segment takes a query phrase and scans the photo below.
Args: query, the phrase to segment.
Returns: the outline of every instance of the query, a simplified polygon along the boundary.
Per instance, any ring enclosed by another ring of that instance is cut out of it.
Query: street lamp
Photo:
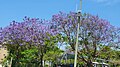
[[[80,8],[77,13],[78,20],[78,24],[77,33],[76,39],[75,52],[75,56],[74,63],[74,67],[76,67],[77,63],[77,56],[78,44],[78,39],[79,33],[79,29],[81,22],[81,17],[80,19],[81,14],[82,4],[82,0],[80,0]]]

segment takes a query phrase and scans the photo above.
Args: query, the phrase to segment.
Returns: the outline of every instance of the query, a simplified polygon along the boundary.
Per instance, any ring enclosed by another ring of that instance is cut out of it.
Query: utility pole
[[[75,67],[76,67],[77,63],[77,58],[78,46],[78,42],[79,30],[81,22],[81,16],[82,4],[82,0],[80,0],[80,7],[77,12],[78,22],[77,34],[76,39],[75,52],[75,53],[74,66]]]

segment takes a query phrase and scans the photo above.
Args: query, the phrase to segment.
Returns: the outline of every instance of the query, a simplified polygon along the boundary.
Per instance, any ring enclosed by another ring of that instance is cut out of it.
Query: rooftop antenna
[[[77,63],[77,58],[78,46],[78,42],[79,30],[81,22],[81,16],[82,4],[82,0],[80,0],[80,6],[78,10],[77,11],[78,23],[77,34],[76,39],[75,52],[74,67],[76,67]],[[77,7],[76,8],[77,10]]]

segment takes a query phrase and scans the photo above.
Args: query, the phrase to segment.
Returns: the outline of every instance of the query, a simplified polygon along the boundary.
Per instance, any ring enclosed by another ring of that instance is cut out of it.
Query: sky
[[[14,20],[20,22],[24,21],[22,19],[26,16],[33,18],[47,19],[47,20],[51,19],[52,15],[59,13],[59,11],[66,12],[64,13],[69,13],[70,11],[75,12],[76,12],[76,6],[77,4],[79,8],[79,0],[0,0],[0,27],[4,27],[8,25],[9,25],[10,22]],[[115,26],[120,27],[120,0],[83,0],[82,5],[82,13],[89,13],[93,15],[98,15],[100,18],[108,20],[111,24]]]

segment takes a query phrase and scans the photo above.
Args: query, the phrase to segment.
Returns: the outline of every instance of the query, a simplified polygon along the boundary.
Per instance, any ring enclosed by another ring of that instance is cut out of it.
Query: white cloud
[[[120,3],[120,0],[92,0],[92,1],[106,5],[112,5]]]

